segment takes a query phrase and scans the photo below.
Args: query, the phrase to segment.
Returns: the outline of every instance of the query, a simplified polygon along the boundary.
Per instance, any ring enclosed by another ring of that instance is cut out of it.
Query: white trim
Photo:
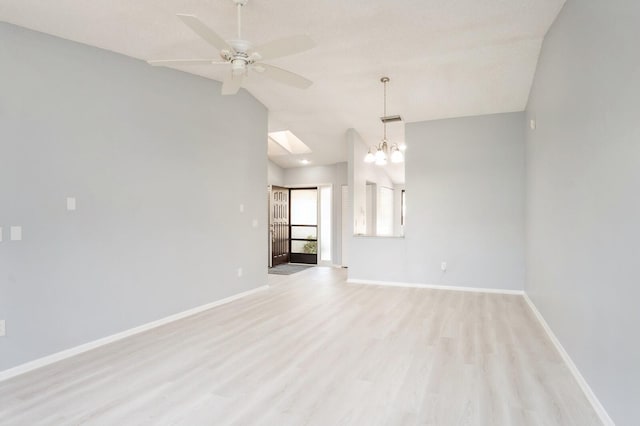
[[[416,283],[393,282],[389,281],[382,281],[358,279],[353,279],[349,278],[346,283],[355,284],[373,285],[384,286],[431,289],[459,291],[483,293],[510,294],[508,295],[524,295],[524,291],[520,290],[481,288],[445,285],[439,285]]]
[[[523,297],[531,310],[542,326],[549,338],[556,348],[567,366],[571,372],[598,416],[605,426],[615,426],[615,424],[586,381],[571,358],[555,335],[542,315],[525,292]]]
[[[233,295],[228,297],[178,313],[108,336],[37,359],[0,372],[0,382],[71,357],[125,338],[202,312],[210,309],[236,300],[245,297],[254,293],[268,289],[268,284],[260,287]]]

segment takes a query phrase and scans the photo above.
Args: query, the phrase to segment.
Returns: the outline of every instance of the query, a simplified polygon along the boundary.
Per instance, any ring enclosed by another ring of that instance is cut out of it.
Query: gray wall
[[[353,237],[350,249],[349,278],[513,290],[523,290],[524,283],[524,113],[510,113],[484,116],[412,123],[406,125],[406,141],[411,148],[406,157],[406,180],[407,214],[404,238],[385,238]],[[447,273],[443,273],[440,268],[442,260],[448,263]]]
[[[0,158],[0,224],[6,231],[0,246],[0,318],[6,320],[7,336],[0,339],[0,370],[266,284],[264,240],[266,233],[266,152],[267,110],[247,93],[221,98],[219,83],[167,69],[158,69],[133,59],[0,23]],[[7,226],[22,225],[24,241],[7,242]],[[66,196],[77,197],[78,210],[70,213],[65,210]],[[244,268],[243,278],[237,278],[237,267]],[[241,202],[246,207],[243,214],[238,213]]]
[[[545,40],[527,111],[528,117],[537,119],[537,130],[527,132],[527,275],[526,290],[617,425],[638,425],[640,420],[640,341],[638,337],[640,288],[639,258],[640,246],[640,56],[638,48],[640,37],[640,4],[636,1],[569,0]]]

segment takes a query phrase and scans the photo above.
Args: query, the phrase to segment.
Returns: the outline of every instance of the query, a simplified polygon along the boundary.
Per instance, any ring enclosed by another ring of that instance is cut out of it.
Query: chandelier
[[[402,163],[404,160],[404,156],[403,152],[405,145],[398,146],[395,142],[390,148],[387,138],[387,122],[401,120],[400,116],[387,116],[387,110],[386,106],[387,100],[387,83],[391,80],[387,77],[383,77],[379,80],[383,83],[384,88],[383,113],[381,120],[383,124],[383,137],[381,141],[376,147],[370,148],[364,159],[365,163],[374,163],[377,165],[382,166],[386,165],[389,159],[393,163]]]

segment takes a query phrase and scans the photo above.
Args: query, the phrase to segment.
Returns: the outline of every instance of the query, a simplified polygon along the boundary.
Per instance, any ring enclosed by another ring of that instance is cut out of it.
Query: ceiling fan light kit
[[[389,159],[393,163],[400,163],[404,162],[404,156],[403,152],[406,148],[405,143],[397,144],[392,144],[390,150],[387,138],[387,131],[386,127],[387,123],[402,121],[401,115],[386,116],[386,90],[387,84],[390,80],[389,77],[383,77],[379,80],[384,84],[384,99],[383,104],[384,114],[381,118],[383,125],[383,137],[381,141],[373,150],[370,148],[364,158],[364,163],[373,163],[379,166],[383,166],[387,164]]]
[[[229,40],[223,38],[205,24],[196,15],[182,14],[177,15],[191,30],[219,51],[222,61],[207,59],[148,60],[149,64],[155,66],[221,65],[230,65],[230,70],[223,82],[222,95],[232,95],[237,93],[245,80],[255,72],[280,83],[301,89],[306,89],[312,85],[311,81],[297,74],[259,61],[269,60],[300,53],[315,47],[315,42],[306,35],[299,35],[281,38],[253,48],[253,44],[242,38],[242,8],[247,4],[248,0],[232,0],[237,10],[237,38]]]

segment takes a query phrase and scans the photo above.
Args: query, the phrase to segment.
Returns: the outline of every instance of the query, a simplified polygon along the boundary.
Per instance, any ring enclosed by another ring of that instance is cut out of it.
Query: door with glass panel
[[[318,192],[317,188],[292,188],[290,191],[290,262],[295,263],[317,264],[318,260]]]
[[[272,186],[271,197],[270,220],[272,244],[272,267],[280,264],[289,262],[289,191],[287,188]]]

